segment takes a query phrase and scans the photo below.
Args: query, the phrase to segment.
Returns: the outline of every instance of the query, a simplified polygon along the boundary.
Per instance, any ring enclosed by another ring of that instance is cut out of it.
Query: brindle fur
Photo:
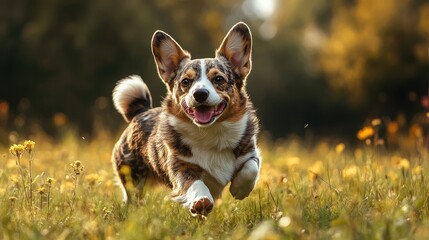
[[[177,45],[178,54],[169,61],[160,63],[157,58],[162,53],[160,48],[169,36],[158,32],[153,36],[153,51],[158,67],[160,77],[165,83],[169,91],[162,103],[161,107],[151,108],[152,104],[149,92],[145,92],[139,97],[128,103],[128,107],[123,114],[125,118],[131,120],[113,150],[112,160],[122,186],[126,191],[125,199],[131,195],[132,189],[141,188],[147,180],[151,179],[164,184],[172,189],[172,197],[178,201],[183,202],[180,198],[196,180],[202,180],[208,187],[212,196],[218,198],[226,184],[220,182],[205,169],[198,164],[192,163],[186,160],[193,157],[193,146],[188,145],[184,140],[187,136],[177,130],[171,123],[169,117],[173,116],[184,123],[193,123],[183,111],[178,101],[190,90],[180,86],[180,81],[185,77],[193,81],[199,78],[201,68],[198,60],[191,60],[189,54]],[[216,92],[228,100],[228,107],[214,125],[224,122],[237,122],[246,116],[245,129],[234,146],[229,147],[226,151],[231,151],[236,160],[249,155],[249,159],[255,161],[259,169],[260,165],[259,154],[251,154],[257,151],[255,137],[258,132],[259,126],[255,111],[244,87],[247,75],[250,71],[251,64],[250,59],[242,65],[248,69],[234,69],[234,62],[227,57],[221,46],[217,53],[217,58],[203,60],[206,67],[205,74],[209,76],[222,74],[227,80],[216,88]],[[245,23],[238,23],[232,31],[239,34],[247,44],[244,51],[250,55],[251,41],[249,44],[250,33]],[[193,203],[190,210],[199,214],[208,214],[199,210],[210,211],[212,206],[206,206],[208,198]],[[248,160],[240,160],[240,165],[236,167],[227,181],[233,181],[236,174]]]

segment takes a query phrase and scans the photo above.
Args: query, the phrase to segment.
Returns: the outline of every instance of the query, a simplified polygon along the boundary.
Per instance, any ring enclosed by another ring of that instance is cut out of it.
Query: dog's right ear
[[[230,63],[233,70],[234,70],[244,81],[249,73],[250,73],[252,64],[251,65],[252,41],[252,37],[250,29],[244,22],[239,22],[233,26],[225,37],[221,45],[216,52],[216,56],[222,56],[226,58]]]
[[[167,85],[171,86],[171,82],[179,66],[185,59],[186,61],[190,60],[191,56],[187,51],[183,50],[180,46],[171,36],[166,33],[162,31],[158,30],[154,34],[152,38],[152,52],[158,69],[158,73],[161,78]]]

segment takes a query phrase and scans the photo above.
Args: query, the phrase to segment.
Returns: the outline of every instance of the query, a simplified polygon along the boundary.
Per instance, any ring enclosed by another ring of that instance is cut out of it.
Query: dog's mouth
[[[203,125],[209,124],[215,121],[217,117],[223,113],[225,109],[227,104],[224,101],[217,105],[213,106],[204,105],[200,105],[195,107],[191,107],[187,106],[186,102],[184,100],[182,103],[183,108],[188,115],[189,116],[193,119],[195,123]]]

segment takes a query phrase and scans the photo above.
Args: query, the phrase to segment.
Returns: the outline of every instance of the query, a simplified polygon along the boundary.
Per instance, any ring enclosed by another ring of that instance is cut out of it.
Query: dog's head
[[[167,108],[170,112],[178,117],[187,121],[191,121],[199,127],[209,126],[213,123],[226,120],[233,121],[239,120],[246,110],[247,95],[244,88],[246,79],[251,69],[251,55],[252,39],[250,30],[245,23],[240,22],[232,27],[217,50],[215,58],[196,59],[192,60],[190,54],[181,48],[179,44],[170,36],[164,32],[160,31],[155,32],[152,39],[152,50],[158,70],[159,76],[167,86],[170,99],[167,100]]]

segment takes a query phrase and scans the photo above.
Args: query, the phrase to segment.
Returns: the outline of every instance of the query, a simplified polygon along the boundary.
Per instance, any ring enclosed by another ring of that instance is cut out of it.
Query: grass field
[[[100,134],[94,139],[86,139],[76,135],[72,131],[68,132],[57,142],[39,135],[31,138],[35,143],[27,142],[23,145],[4,146],[0,149],[2,166],[0,170],[0,239],[241,239],[245,238],[258,239],[429,239],[429,175],[428,150],[423,137],[410,131],[394,140],[395,147],[386,148],[383,143],[379,144],[373,132],[363,128],[357,137],[367,140],[353,147],[334,141],[321,141],[313,143],[292,138],[281,141],[273,141],[262,135],[260,144],[263,155],[262,173],[256,189],[252,192],[251,196],[241,201],[234,200],[226,189],[223,196],[205,221],[191,217],[188,210],[168,199],[169,190],[160,186],[147,187],[141,200],[128,206],[122,205],[120,192],[114,181],[110,155],[115,139],[107,134]]]

